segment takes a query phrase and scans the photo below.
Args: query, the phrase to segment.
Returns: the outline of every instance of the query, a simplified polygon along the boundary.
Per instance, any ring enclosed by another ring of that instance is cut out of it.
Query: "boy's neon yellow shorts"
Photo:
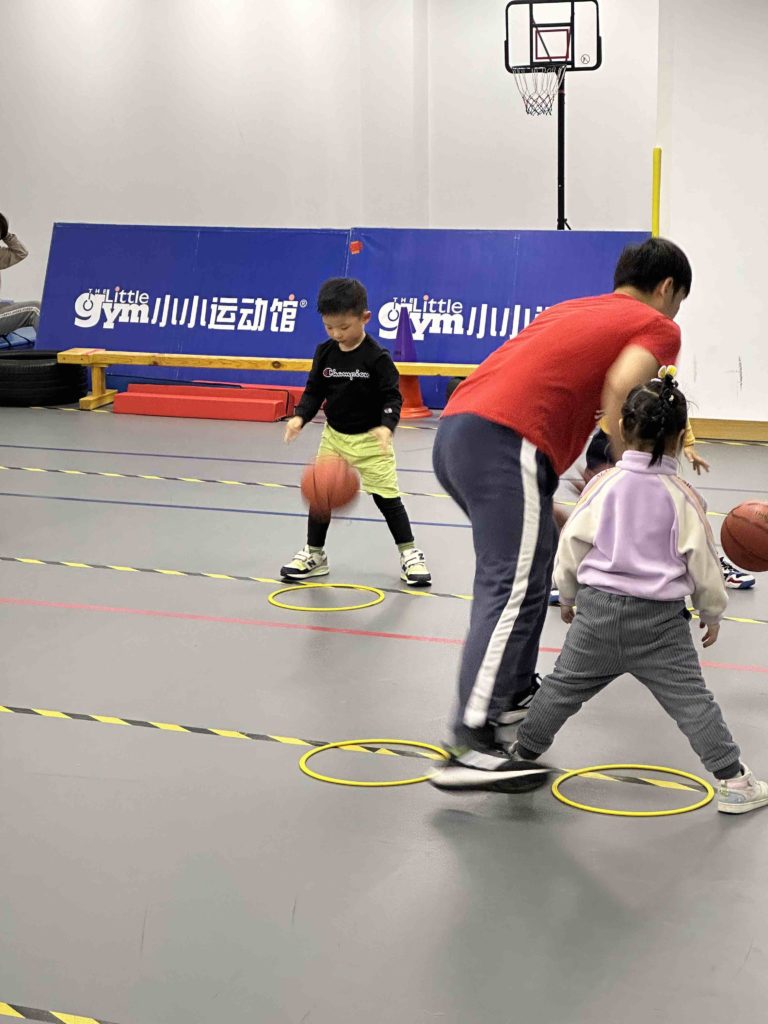
[[[396,470],[396,462],[393,446],[385,455],[377,438],[367,433],[351,435],[340,433],[325,423],[318,451],[318,456],[331,455],[343,458],[360,473],[363,490],[369,494],[376,494],[386,498],[395,498],[400,496]]]

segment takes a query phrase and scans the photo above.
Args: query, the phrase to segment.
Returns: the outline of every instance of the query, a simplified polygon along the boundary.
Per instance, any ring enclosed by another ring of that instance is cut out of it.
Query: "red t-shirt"
[[[626,294],[612,293],[569,301],[553,306],[542,313],[522,332],[492,353],[453,393],[443,416],[471,413],[513,429],[547,455],[559,476],[578,458],[595,426],[594,417],[600,405],[606,374],[624,348],[633,343],[650,351],[660,366],[675,363],[680,347],[680,329],[672,320],[646,304]]]

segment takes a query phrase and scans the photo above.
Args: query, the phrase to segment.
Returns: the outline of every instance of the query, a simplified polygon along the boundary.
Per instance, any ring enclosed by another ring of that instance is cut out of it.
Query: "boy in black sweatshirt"
[[[416,548],[409,519],[400,495],[392,439],[400,417],[402,398],[398,387],[399,375],[389,354],[365,330],[371,318],[366,290],[360,282],[350,278],[333,278],[322,284],[316,305],[329,339],[317,347],[303,396],[286,426],[285,443],[292,442],[325,402],[326,421],[317,456],[331,455],[343,458],[360,473],[363,490],[370,494],[383,515],[400,553],[400,578],[410,586],[427,586],[432,581],[422,552]],[[329,522],[316,519],[309,513],[307,544],[279,571],[285,580],[300,580],[329,574],[329,567],[324,548]]]

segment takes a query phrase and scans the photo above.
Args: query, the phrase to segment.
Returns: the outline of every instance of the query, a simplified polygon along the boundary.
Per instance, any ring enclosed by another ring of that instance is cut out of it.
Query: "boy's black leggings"
[[[399,546],[414,543],[412,530],[407,512],[401,498],[386,498],[373,493],[371,496],[384,517],[395,542]],[[326,521],[316,519],[310,514],[308,520],[308,538],[307,542],[309,547],[320,548],[324,547],[330,523],[330,519]]]

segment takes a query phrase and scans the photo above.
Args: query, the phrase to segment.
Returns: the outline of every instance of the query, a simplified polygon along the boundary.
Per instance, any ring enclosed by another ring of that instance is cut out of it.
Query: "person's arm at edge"
[[[619,460],[624,450],[619,424],[622,407],[630,389],[651,379],[655,376],[659,368],[658,358],[646,348],[635,344],[629,344],[621,353],[610,368],[606,376],[602,393],[601,406],[604,411],[612,454],[615,461]]]
[[[4,246],[0,248],[0,269],[6,269],[20,262],[29,255],[28,251],[21,241],[10,230],[3,240]]]

